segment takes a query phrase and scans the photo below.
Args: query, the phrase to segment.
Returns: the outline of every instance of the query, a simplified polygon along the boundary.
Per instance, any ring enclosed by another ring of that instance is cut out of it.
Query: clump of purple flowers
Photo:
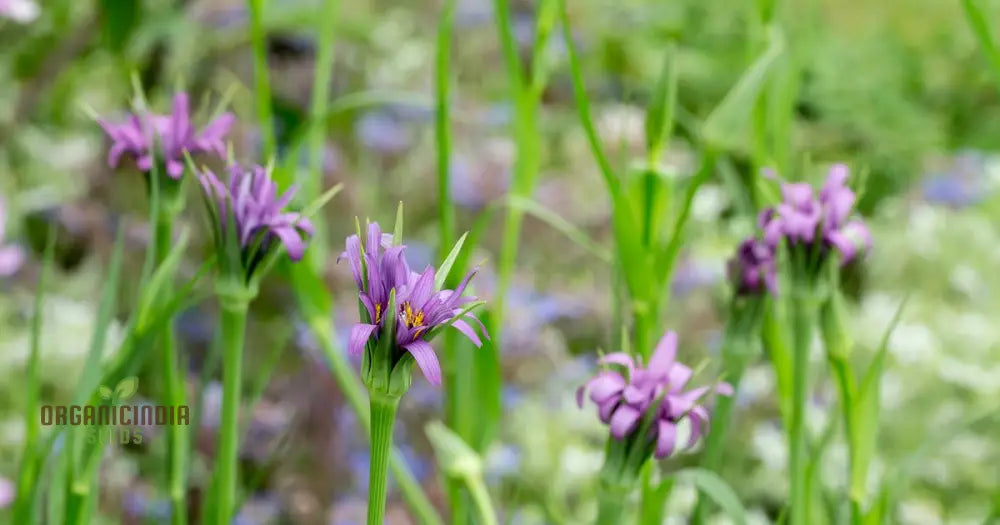
[[[646,367],[626,353],[616,352],[602,357],[598,363],[609,367],[600,372],[577,391],[577,403],[582,408],[586,394],[596,404],[601,421],[609,425],[612,437],[618,440],[634,437],[642,422],[651,419],[648,439],[655,444],[655,458],[664,458],[678,451],[692,448],[708,430],[709,414],[707,407],[699,403],[713,388],[706,386],[685,390],[693,373],[690,368],[676,360],[677,334],[669,330],[661,339]],[[690,434],[686,442],[678,446],[677,425],[684,420],[690,422]],[[713,390],[722,395],[732,395],[732,389],[727,383],[721,383]]]
[[[296,192],[295,186],[279,196],[277,185],[271,178],[269,169],[256,165],[248,169],[234,164],[229,167],[229,183],[225,185],[212,171],[205,169],[198,177],[209,203],[208,208],[214,227],[217,252],[221,258],[220,262],[224,270],[242,270],[249,278],[264,258],[280,245],[284,246],[292,260],[299,260],[303,257],[309,237],[313,234],[313,227],[309,219],[298,213],[285,210]],[[230,260],[232,253],[239,254],[239,260]],[[229,246],[236,246],[237,250],[231,250]],[[233,224],[228,224],[231,217]]]
[[[729,265],[730,276],[740,294],[775,293],[777,289],[776,269],[777,250],[783,241],[792,249],[803,247],[808,255],[826,256],[833,252],[839,253],[841,264],[847,264],[872,245],[868,228],[862,220],[850,218],[856,198],[855,194],[846,184],[849,174],[848,166],[841,164],[832,166],[817,199],[812,187],[807,183],[781,183],[782,201],[774,207],[763,210],[758,217],[758,226],[762,232],[762,239],[752,237],[741,243],[736,255]]]
[[[407,353],[411,355],[428,381],[435,385],[441,385],[441,370],[437,357],[428,341],[440,329],[449,325],[454,326],[477,346],[481,346],[482,342],[477,332],[466,320],[477,323],[484,336],[488,337],[484,326],[468,309],[469,305],[476,302],[476,297],[462,296],[476,269],[468,273],[455,290],[435,290],[435,269],[430,265],[421,273],[411,271],[404,256],[405,245],[393,245],[391,234],[383,234],[377,222],[368,226],[364,245],[358,235],[347,237],[345,250],[340,257],[348,259],[359,294],[362,320],[351,328],[348,348],[351,355],[358,356],[377,343],[388,322],[394,323],[395,343],[390,369]],[[390,300],[394,290],[394,310]]]
[[[4,202],[0,198],[0,277],[6,277],[15,274],[23,263],[25,255],[23,249],[18,246],[5,244],[6,224],[6,211]]]
[[[185,151],[192,156],[211,151],[221,157],[225,157],[224,139],[235,121],[235,116],[228,112],[213,120],[199,134],[191,122],[188,96],[185,92],[174,95],[172,113],[165,115],[152,113],[132,114],[124,122],[112,123],[102,119],[97,120],[112,141],[108,156],[108,165],[113,168],[118,166],[122,156],[132,157],[141,171],[148,172],[152,169],[154,161],[159,160],[164,163],[167,175],[178,180],[184,171],[184,157]]]

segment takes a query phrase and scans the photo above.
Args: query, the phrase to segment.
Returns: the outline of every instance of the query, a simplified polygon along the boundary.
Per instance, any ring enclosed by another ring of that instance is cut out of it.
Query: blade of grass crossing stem
[[[703,139],[714,148],[740,150],[745,148],[744,140],[748,133],[746,127],[754,107],[778,58],[783,54],[785,47],[784,38],[779,28],[772,25],[768,31],[768,45],[759,58],[754,62],[706,119],[702,131]]]
[[[105,345],[107,340],[106,336],[114,312],[122,265],[123,237],[124,228],[120,228],[117,234],[109,265],[108,273],[103,288],[93,334],[90,343],[86,359],[72,397],[72,404],[83,404],[87,399],[93,390],[87,386],[97,383],[101,373],[100,363]]]
[[[332,298],[317,273],[307,265],[290,265],[290,275],[293,288],[300,308],[327,361],[333,375],[346,399],[367,433],[370,427],[368,400],[363,387],[346,355],[345,351],[336,343],[336,336],[331,325],[332,313]],[[424,525],[442,525],[443,522],[428,498],[400,455],[395,449],[389,459],[391,471],[403,497],[410,507],[417,520]]]
[[[439,290],[443,287],[460,252],[466,240],[468,233],[464,233],[458,240],[451,249],[439,267],[435,276],[435,289]]]
[[[309,168],[306,179],[301,183],[303,202],[311,202],[318,198],[324,175],[323,162],[325,155],[325,140],[326,120],[322,117],[327,113],[334,58],[335,38],[339,0],[324,0],[318,27],[318,44],[311,98],[309,133]],[[313,221],[314,230],[313,239],[307,252],[308,263],[318,270],[326,259],[327,246],[325,220]]]
[[[450,171],[451,137],[449,125],[450,58],[455,0],[446,0],[439,21],[435,73],[435,97],[436,101],[435,120],[435,133],[437,157],[439,229],[439,244],[442,257],[446,248],[452,244],[455,233],[455,210],[449,194],[450,186]]]
[[[566,0],[558,0],[561,5],[560,11],[566,48],[570,69],[575,101],[579,117],[587,137],[588,142],[611,196],[616,203],[620,192],[619,183],[609,161],[600,143],[599,136],[593,123],[589,102],[578,57],[576,53],[567,11]]]
[[[42,318],[44,314],[45,292],[52,272],[56,237],[55,225],[50,225],[47,234],[42,268],[36,288],[30,332],[29,353],[27,363],[27,400],[24,413],[26,433],[18,482],[17,498],[14,511],[17,523],[36,523],[36,491],[38,487],[39,465],[36,455],[39,451],[41,424],[38,408],[41,394],[40,363]]]
[[[247,0],[250,16],[250,29],[253,52],[254,88],[256,115],[262,140],[262,158],[271,159],[276,155],[276,143],[271,101],[271,91],[269,77],[269,69],[267,51],[267,37],[263,23],[264,7],[266,0]],[[290,180],[276,181],[280,189],[288,188]]]
[[[706,495],[711,499],[727,514],[734,524],[743,525],[747,524],[746,511],[736,494],[728,484],[713,472],[699,468],[690,468],[679,471],[675,475],[677,479],[689,481],[702,493]]]
[[[665,54],[664,63],[649,106],[647,110],[645,124],[646,143],[648,154],[648,168],[653,169],[659,162],[662,152],[667,146],[672,131],[676,101],[678,76],[677,72],[676,45],[670,43]]]
[[[852,462],[857,465],[852,471],[850,486],[851,499],[855,502],[862,503],[866,492],[868,467],[874,454],[878,431],[880,390],[880,383],[888,351],[889,338],[899,322],[907,300],[903,299],[898,307],[884,333],[879,347],[858,388],[851,412],[853,421],[852,430],[855,435],[850,437],[853,443]]]
[[[602,261],[609,264],[612,262],[612,256],[610,252],[593,239],[584,231],[578,228],[570,222],[538,202],[531,199],[514,196],[510,196],[507,202],[508,206],[516,207],[547,224],[573,242]]]
[[[1000,88],[1000,46],[990,28],[991,24],[991,17],[984,11],[989,8],[982,6],[982,0],[962,0],[962,5],[967,19],[988,61]],[[994,27],[996,17],[992,17]]]

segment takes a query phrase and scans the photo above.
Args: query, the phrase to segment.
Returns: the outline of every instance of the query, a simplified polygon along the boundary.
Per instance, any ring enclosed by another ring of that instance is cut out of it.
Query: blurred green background
[[[979,523],[1000,503],[1000,421],[985,418],[1000,396],[1000,113],[1000,88],[956,0],[889,2],[798,0],[785,3],[781,16],[790,54],[802,70],[789,149],[796,166],[843,161],[869,177],[861,207],[872,227],[876,247],[849,281],[859,359],[868,359],[902,296],[910,296],[902,322],[891,337],[876,474],[903,464],[908,475],[896,517],[902,524]],[[44,0],[31,21],[0,20],[0,194],[7,205],[6,242],[24,247],[29,257],[14,275],[0,280],[0,502],[9,501],[23,438],[24,372],[32,302],[45,230],[52,223],[60,230],[54,285],[45,304],[42,347],[45,400],[65,399],[73,385],[65,379],[81,367],[116,228],[125,230],[125,280],[138,278],[147,233],[143,178],[133,169],[108,170],[105,138],[88,111],[119,118],[129,109],[134,70],[154,107],[164,113],[175,88],[187,89],[203,115],[227,92],[241,123],[230,137],[240,160],[260,159],[260,132],[253,127],[252,67],[246,6],[236,0]],[[526,219],[501,351],[504,413],[500,434],[486,455],[487,478],[502,514],[513,523],[581,523],[602,457],[603,430],[590,411],[576,409],[571,393],[589,374],[595,349],[615,350],[611,305],[615,294],[609,266],[539,220]],[[436,259],[436,167],[433,133],[434,42],[441,5],[435,1],[349,0],[340,3],[324,165],[324,188],[343,181],[346,189],[324,211],[331,240],[353,232],[355,214],[390,223],[397,201],[405,200],[411,266]],[[279,360],[254,411],[241,458],[256,489],[245,502],[238,523],[362,523],[364,517],[368,453],[364,439],[281,280],[272,278],[251,313],[248,355],[250,373]],[[681,177],[691,174],[695,160],[686,140],[756,55],[747,45],[752,3],[720,0],[573,0],[569,10],[600,133],[616,166],[627,166],[644,154],[643,115],[669,43],[677,45],[679,126],[664,163]],[[451,111],[454,134],[451,197],[457,204],[459,229],[469,229],[475,213],[505,194],[515,154],[505,72],[489,0],[459,0],[455,15]],[[725,259],[750,225],[740,218],[740,182],[752,168],[748,153],[736,148],[698,195],[667,315],[692,362],[717,352],[725,291]],[[542,173],[534,199],[608,246],[611,236],[608,199],[575,115],[562,38],[553,38],[546,52],[555,64],[542,102]],[[744,378],[723,474],[758,522],[772,522],[786,496],[785,452],[771,369],[760,357]],[[271,0],[265,13],[277,135],[283,155],[306,155],[294,146],[306,128],[320,3],[308,0]],[[102,470],[102,510],[109,523],[157,523],[168,506],[159,494],[155,436],[145,447],[113,449]],[[206,419],[198,432],[194,476],[209,468],[221,389],[216,376],[201,377],[215,327],[215,306],[207,302],[177,319],[192,392],[201,392]],[[441,417],[441,392],[416,378],[395,439],[437,505],[446,505],[423,423]],[[325,278],[338,301],[336,325],[344,334],[357,309],[348,270],[328,259]],[[479,249],[487,260],[476,293],[490,299],[501,228],[496,220]],[[536,8],[531,1],[513,1],[513,21],[522,56],[529,56]],[[669,502],[670,523],[682,523],[694,500],[694,488],[678,485]],[[835,393],[830,385],[813,396],[811,424],[823,428]],[[824,475],[836,486],[845,454],[842,443],[831,444]],[[390,492],[389,523],[410,523],[406,507]],[[203,237],[182,272],[194,273],[209,241]],[[126,286],[117,316],[123,323],[133,296]],[[1000,1],[982,3],[993,21],[1000,20]],[[200,227],[201,210],[193,206],[184,220]]]

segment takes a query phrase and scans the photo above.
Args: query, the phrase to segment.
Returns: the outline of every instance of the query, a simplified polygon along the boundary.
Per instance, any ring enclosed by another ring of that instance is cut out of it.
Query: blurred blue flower
[[[139,489],[128,491],[124,494],[122,504],[122,509],[127,516],[144,520],[149,520],[157,522],[169,521],[171,514],[171,507],[169,501],[162,499],[153,499],[147,496],[144,490]]]
[[[671,293],[677,296],[685,296],[699,289],[713,286],[724,278],[724,272],[722,266],[713,262],[694,260],[685,256],[681,261],[674,273],[671,284]]]
[[[983,153],[972,150],[966,150],[958,153],[950,159],[949,166],[943,170],[929,175],[923,180],[921,187],[923,197],[928,203],[939,204],[959,208],[970,206],[982,201],[990,195],[994,189],[989,183],[987,175],[987,157]]]
[[[388,155],[397,155],[402,153],[412,145],[415,139],[413,131],[397,116],[384,110],[369,112],[362,116],[355,125],[355,134],[364,146],[378,153]]]

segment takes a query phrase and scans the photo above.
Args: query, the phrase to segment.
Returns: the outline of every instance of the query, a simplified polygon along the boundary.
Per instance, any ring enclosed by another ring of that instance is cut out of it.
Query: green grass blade
[[[248,0],[248,5],[250,16],[250,29],[253,52],[254,74],[254,94],[257,122],[262,138],[264,159],[272,159],[276,152],[276,141],[272,111],[271,92],[267,51],[267,38],[263,24],[263,15],[265,0]],[[287,180],[276,180],[280,189],[287,188],[291,181]]]
[[[652,96],[651,102],[647,110],[645,124],[646,142],[648,154],[648,162],[651,169],[658,163],[663,150],[665,149],[673,128],[676,105],[678,77],[677,68],[676,47],[672,42],[666,51],[662,70]]]
[[[30,332],[30,345],[27,363],[27,401],[24,411],[26,432],[17,486],[16,500],[14,506],[15,521],[19,523],[35,523],[37,507],[36,502],[40,461],[38,455],[40,448],[41,421],[39,415],[39,405],[41,393],[41,381],[39,375],[42,320],[44,313],[45,292],[52,273],[56,240],[56,230],[53,222],[48,229],[42,267],[35,292],[34,304]]]
[[[87,386],[96,384],[101,373],[100,363],[106,342],[106,336],[113,317],[121,273],[123,248],[124,228],[120,228],[117,234],[109,265],[108,273],[103,288],[94,330],[85,362],[72,397],[72,404],[78,405],[83,403],[89,398],[93,387]]]
[[[769,29],[768,46],[731,89],[706,119],[702,131],[702,138],[714,148],[741,150],[745,148],[745,138],[752,135],[747,129],[752,110],[764,87],[769,74],[780,56],[785,52],[785,41],[781,31],[775,25]]]
[[[589,99],[583,79],[580,62],[575,50],[567,11],[566,0],[559,0],[561,7],[561,18],[572,80],[574,96],[579,118],[586,134],[590,148],[598,164],[606,185],[614,201],[620,192],[618,180],[602,146],[592,118]]]
[[[464,233],[455,243],[451,250],[447,255],[438,268],[435,277],[435,290],[441,290],[450,274],[453,265],[462,249],[462,247],[466,240],[468,233]]]
[[[510,196],[507,200],[507,205],[518,209],[544,222],[551,227],[564,235],[570,240],[605,263],[611,263],[612,255],[607,249],[594,240],[585,232],[551,210],[531,199],[517,196]]]
[[[314,67],[314,75],[311,95],[310,120],[308,124],[309,146],[309,168],[306,179],[301,184],[303,201],[309,202],[318,198],[323,182],[324,169],[326,120],[323,118],[327,112],[334,61],[335,40],[338,17],[339,0],[325,0],[320,14],[317,35],[317,54]],[[308,263],[317,268],[327,259],[326,221],[313,221],[314,234],[310,247],[306,255]]]
[[[446,0],[439,20],[435,72],[435,137],[437,157],[439,244],[441,255],[446,247],[452,244],[455,233],[455,212],[454,205],[450,197],[450,175],[451,135],[449,125],[450,57],[455,5],[455,0]]]
[[[991,18],[985,11],[985,7],[981,5],[981,0],[961,0],[965,15],[987,59],[1000,87],[1000,47],[990,28],[991,25],[996,26],[996,17]]]
[[[713,472],[699,468],[688,468],[675,473],[678,479],[690,481],[697,487],[699,491],[709,497],[724,511],[736,525],[746,525],[746,511],[736,494],[728,484]]]
[[[867,489],[867,480],[868,466],[874,454],[878,432],[880,392],[881,379],[887,357],[889,340],[903,313],[907,300],[903,298],[881,338],[879,347],[858,388],[852,408],[852,430],[854,434],[851,438],[852,446],[852,461],[857,465],[852,471],[850,490],[852,500],[862,502]]]

